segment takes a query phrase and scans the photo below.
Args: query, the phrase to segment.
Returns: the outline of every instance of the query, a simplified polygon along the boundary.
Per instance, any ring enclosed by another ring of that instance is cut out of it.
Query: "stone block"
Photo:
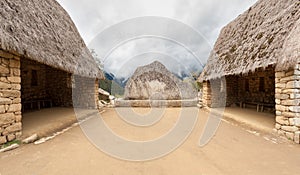
[[[5,74],[4,75],[9,74],[9,68],[5,66],[1,65],[0,66],[0,74],[3,74],[1,75]]]
[[[288,94],[293,94],[300,93],[300,89],[285,89],[281,92],[283,93]]]
[[[291,100],[283,100],[281,101],[281,105],[290,106],[296,106],[300,105],[300,99],[295,99]]]
[[[281,129],[288,132],[294,132],[299,131],[299,128],[295,126],[281,126]]]
[[[0,105],[0,114],[2,114],[6,112],[5,105]]]
[[[19,77],[7,77],[8,81],[12,83],[21,83],[21,78]]]
[[[280,88],[275,88],[275,93],[277,94],[281,94],[282,93],[282,89]]]
[[[285,77],[285,72],[281,71],[283,72],[277,72],[275,73],[275,77],[278,78]]]
[[[282,114],[282,112],[280,111],[276,111],[276,116],[281,116]]]
[[[15,123],[12,125],[6,128],[5,129],[3,133],[5,133],[3,134],[7,133],[7,135],[11,133],[18,132],[16,131],[21,131],[22,127],[22,125],[19,121],[19,123]]]
[[[289,95],[287,94],[276,94],[275,97],[277,99],[286,100],[284,99],[289,99]]]
[[[0,114],[0,126],[1,126],[13,123],[15,119],[15,117],[13,113],[3,113],[5,114]]]
[[[15,56],[7,52],[0,50],[0,57],[5,58],[12,58]]]
[[[7,143],[6,136],[0,136],[0,145],[6,143],[6,141]]]
[[[285,125],[289,125],[289,123],[288,118],[281,116],[276,116],[276,121],[278,124]]]
[[[293,76],[286,77],[281,79],[281,82],[286,82],[290,81],[299,80],[300,78],[300,76],[296,75],[291,75]]]
[[[276,83],[275,86],[277,88],[286,88],[286,84],[284,83]]]
[[[300,131],[296,131],[298,132],[295,132],[294,137],[294,142],[298,143],[299,145],[300,141]]]
[[[6,77],[0,77],[0,82],[9,83],[10,83],[7,79]]]
[[[7,98],[1,98],[0,96],[0,105],[11,104],[12,103],[11,99]],[[1,94],[1,93],[0,92],[0,94]]]
[[[17,77],[21,75],[20,68],[11,68],[10,70],[10,74],[13,76],[17,76]]]
[[[21,85],[19,84],[11,84],[11,89],[16,90],[21,90]]]
[[[22,105],[20,104],[11,104],[9,107],[8,113],[9,112],[17,112],[21,111],[21,109]]]
[[[289,107],[289,111],[293,112],[300,113],[300,108],[299,104],[295,104],[299,106],[291,106]]]
[[[290,94],[290,99],[300,99],[300,94],[298,94],[292,93],[294,94]]]
[[[20,98],[21,96],[21,92],[18,90],[4,90],[0,91],[0,92],[2,95],[2,97],[10,98],[14,97],[12,98]]]
[[[7,141],[12,141],[16,139],[16,138],[15,134],[9,134],[7,137]]]
[[[277,123],[276,122],[275,127],[277,130],[281,128],[281,125]]]
[[[10,67],[15,68],[20,68],[20,61],[19,60],[11,59],[10,60]]]
[[[282,111],[283,112],[288,111],[288,107],[281,105],[277,105],[276,103],[275,109],[278,111]]]
[[[288,118],[299,117],[300,117],[300,113],[290,112],[283,112],[282,115],[283,116]]]
[[[18,139],[22,136],[22,132],[20,131],[15,133],[16,137],[16,139]]]
[[[286,72],[285,75],[287,77],[294,75],[294,70],[293,70]]]
[[[21,103],[21,98],[16,98],[12,100],[13,105],[14,104],[18,104]]]
[[[3,82],[0,82],[0,89],[10,89],[11,88],[11,84]]]
[[[286,136],[285,133],[285,131],[281,130],[279,130],[277,131],[278,135],[282,136]]]
[[[279,99],[275,99],[275,103],[279,105],[281,104],[281,100]]]
[[[290,118],[289,121],[290,121],[290,125],[300,127],[300,118]]]
[[[294,118],[290,118],[288,119],[289,121],[289,125],[294,126]]]
[[[291,81],[287,83],[286,86],[287,89],[295,89],[300,88],[300,81]]]
[[[293,141],[294,139],[294,133],[288,132],[284,133],[286,134],[286,136],[288,139]]]
[[[17,122],[21,122],[22,120],[22,115],[15,115],[15,121]]]

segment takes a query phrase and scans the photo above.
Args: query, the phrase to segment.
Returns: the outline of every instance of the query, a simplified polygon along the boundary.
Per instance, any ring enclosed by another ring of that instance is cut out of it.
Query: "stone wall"
[[[279,135],[283,135],[297,143],[299,143],[300,127],[300,64],[297,64],[293,70],[277,72],[275,74],[276,90],[275,88],[276,96],[275,94],[276,100],[276,125],[275,127]]]
[[[204,81],[203,83],[202,102],[204,107],[211,107],[211,94],[212,96],[211,91],[210,82],[208,81]]]
[[[226,106],[230,106],[234,104],[239,103],[239,93],[238,95],[239,89],[239,76],[234,76],[230,75],[232,76],[226,76]]]
[[[37,99],[41,99],[48,98],[48,95],[46,89],[46,66],[31,60],[26,59],[22,58],[21,63],[21,74],[22,84],[21,82],[22,88],[22,102],[26,102]],[[32,84],[32,77],[33,71],[35,71],[37,76],[35,79],[37,84],[33,85]]]
[[[258,69],[254,72],[251,72],[246,75],[242,76],[239,76],[238,81],[238,97],[239,97],[238,101],[245,101],[250,102],[263,103],[274,104],[274,108],[275,106],[275,73],[274,68],[270,66],[264,69]],[[261,77],[264,81],[263,82],[263,89],[260,89],[260,85]],[[246,81],[248,81],[248,90],[246,87]]]
[[[204,106],[213,107],[222,107],[226,106],[237,105],[242,102],[266,103],[271,105],[274,104],[275,109],[275,72],[273,67],[268,67],[265,69],[258,69],[252,73],[251,72],[246,75],[234,75],[226,76],[225,78],[217,79],[209,81],[203,83],[203,102]],[[262,85],[260,85],[260,81],[262,81]]]
[[[48,67],[46,71],[46,77],[47,77],[46,81],[46,85],[47,93],[51,99],[53,103],[54,106],[67,107],[71,107],[73,106],[72,99],[72,87],[74,82],[73,81],[72,74],[56,69],[54,69],[50,67]]]
[[[46,65],[28,59],[22,58],[21,62],[22,92],[22,100],[23,106],[25,109],[31,104],[27,102],[38,100],[43,100],[47,99],[52,101],[52,106],[68,107],[72,107],[72,83],[71,74],[61,70],[56,69]],[[36,74],[35,76],[32,74]]]
[[[22,123],[21,122],[22,117],[21,114],[21,91],[20,62],[20,57],[5,52],[0,49],[0,145],[13,140],[21,136]]]
[[[79,76],[74,76],[74,81],[73,94],[72,98],[74,107],[81,108],[83,108],[94,109],[98,107],[98,80],[96,80],[92,78],[87,78]]]

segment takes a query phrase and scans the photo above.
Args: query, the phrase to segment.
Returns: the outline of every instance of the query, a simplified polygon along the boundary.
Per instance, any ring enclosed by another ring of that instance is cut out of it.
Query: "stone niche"
[[[21,92],[20,61],[20,57],[15,55],[10,54],[4,51],[0,50],[0,145],[13,140],[21,136],[22,123],[21,122],[22,117],[21,114]]]
[[[279,135],[283,135],[297,143],[299,143],[300,127],[300,64],[298,63],[294,69],[286,71],[277,71],[275,74],[275,80],[276,84],[275,86],[276,118],[276,125],[275,127]]]

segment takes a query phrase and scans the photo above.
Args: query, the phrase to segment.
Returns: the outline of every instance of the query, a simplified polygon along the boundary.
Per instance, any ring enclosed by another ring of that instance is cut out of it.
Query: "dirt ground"
[[[286,174],[291,175],[300,173],[300,146],[286,140],[268,134],[260,133],[251,129],[233,122],[224,120],[221,124],[214,138],[205,147],[198,147],[199,138],[202,132],[207,119],[208,113],[204,111],[199,111],[197,124],[189,137],[179,148],[167,155],[161,158],[149,161],[139,162],[133,162],[116,159],[104,153],[96,148],[85,136],[80,127],[76,127],[43,144],[37,145],[31,144],[22,146],[18,149],[8,152],[0,153],[0,175],[15,174],[44,174],[106,174],[127,174],[136,175],[158,174],[166,175],[187,174],[191,175],[198,174]],[[102,114],[102,117],[109,127],[116,133],[126,138],[133,140],[143,140],[152,139],[161,136],[171,128],[177,120],[180,113],[180,108],[170,108],[165,111],[162,119],[156,124],[150,127],[134,127],[121,120],[114,109],[106,109],[106,112]],[[134,110],[138,113],[148,113],[148,109],[139,108]]]

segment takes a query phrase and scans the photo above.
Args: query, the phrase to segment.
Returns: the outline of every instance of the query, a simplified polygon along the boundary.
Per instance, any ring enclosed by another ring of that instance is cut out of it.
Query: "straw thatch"
[[[204,69],[199,79],[200,81],[218,78],[226,75],[243,74],[253,71],[257,68],[264,68],[270,65],[275,65],[277,70],[286,70],[292,67],[298,62],[300,61],[299,33],[300,15],[300,0],[259,0],[259,1],[229,24],[223,28],[208,60],[207,65]]]
[[[92,56],[86,46],[70,17],[66,11],[54,0],[1,0],[0,5],[0,26],[0,49],[19,55],[36,61],[68,72],[87,77],[92,77],[103,78],[104,76],[95,63]]]

